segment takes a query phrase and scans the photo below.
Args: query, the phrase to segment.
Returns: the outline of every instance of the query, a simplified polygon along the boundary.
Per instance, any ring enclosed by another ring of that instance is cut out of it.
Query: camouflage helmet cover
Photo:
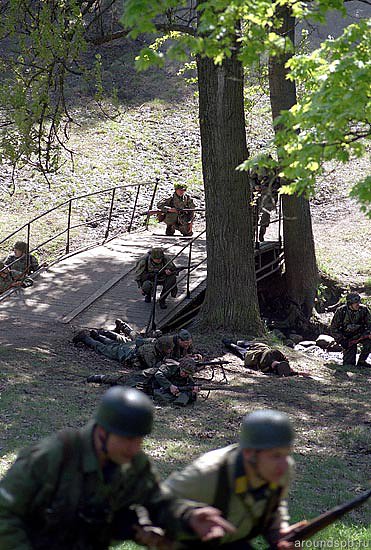
[[[189,357],[184,357],[179,360],[179,369],[191,375],[195,373],[196,368],[196,364],[194,359]]]
[[[135,389],[119,386],[115,386],[105,392],[98,407],[95,417],[96,422],[108,432],[127,437],[142,437],[151,433],[153,422],[153,405],[149,398],[143,393]]]
[[[163,259],[164,255],[164,252],[162,248],[158,247],[155,247],[150,250],[150,255],[152,259]]]
[[[27,243],[22,241],[17,241],[14,246],[14,249],[16,249],[22,252],[22,253],[26,253],[27,251]]]
[[[347,304],[351,304],[360,303],[361,301],[361,297],[358,293],[354,292],[353,292],[351,293],[350,293],[346,296],[346,300]]]
[[[288,447],[292,445],[294,438],[294,431],[288,416],[284,413],[274,410],[258,410],[243,417],[240,439],[240,447],[244,449],[253,449],[260,450],[271,449],[281,447]]]
[[[187,184],[183,183],[176,183],[175,182],[174,187],[175,190],[180,189],[187,190],[188,186]]]

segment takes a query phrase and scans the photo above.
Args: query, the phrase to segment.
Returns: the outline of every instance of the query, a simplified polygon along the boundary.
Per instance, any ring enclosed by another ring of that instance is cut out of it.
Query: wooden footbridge
[[[183,310],[205,289],[206,283],[207,266],[205,232],[202,223],[195,227],[194,237],[165,237],[163,225],[146,226],[144,230],[122,233],[114,238],[107,238],[107,230],[103,243],[78,252],[70,253],[71,209],[70,202],[65,252],[64,257],[36,274],[33,287],[17,289],[0,296],[0,322],[10,318],[22,320],[26,323],[68,323],[77,327],[112,327],[116,318],[124,319],[137,330],[142,331],[152,327],[161,328],[165,326],[175,317],[181,315]],[[174,261],[177,266],[190,266],[189,270],[182,271],[178,278],[178,294],[176,298],[169,297],[167,301],[168,309],[163,310],[145,302],[134,280],[134,270],[137,260],[153,247],[163,247],[169,256],[176,256]],[[255,253],[257,278],[262,279],[279,269],[283,260],[280,243],[272,240],[261,244]],[[108,230],[110,225],[112,214],[112,202],[109,214]],[[30,222],[27,226],[29,243]],[[14,237],[14,233],[6,238]]]

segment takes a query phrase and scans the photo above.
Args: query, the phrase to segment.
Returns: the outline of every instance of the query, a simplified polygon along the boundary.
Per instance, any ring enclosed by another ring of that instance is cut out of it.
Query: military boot
[[[120,319],[116,319],[115,322],[115,327],[114,332],[118,333],[122,333],[127,336],[129,337],[132,335],[129,333],[133,332],[133,328],[128,324]]]
[[[178,292],[178,288],[176,285],[175,287],[171,289],[171,297],[176,298]]]
[[[86,338],[90,336],[90,331],[86,329],[80,331],[73,337],[72,342],[75,344],[82,342],[82,343],[86,343]]]
[[[173,236],[175,233],[175,226],[173,225],[167,225],[166,229],[166,233],[164,233],[168,236]]]

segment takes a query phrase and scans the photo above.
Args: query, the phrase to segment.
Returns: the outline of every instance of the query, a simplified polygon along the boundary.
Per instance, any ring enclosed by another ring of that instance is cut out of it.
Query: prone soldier
[[[150,460],[141,449],[144,437],[152,432],[153,406],[148,397],[134,389],[116,386],[105,393],[92,420],[80,429],[59,432],[42,440],[19,454],[17,459],[0,483],[0,548],[4,550],[107,550],[113,541],[137,538],[139,533],[139,541],[151,546],[157,532],[148,523],[148,515],[173,538],[188,529],[202,538],[212,538],[234,529],[224,520],[216,509],[175,499],[161,490]]]
[[[166,235],[170,236],[174,235],[177,229],[183,236],[192,236],[193,234],[192,227],[195,214],[191,211],[183,211],[189,209],[191,210],[196,208],[195,204],[191,196],[186,193],[187,184],[174,184],[174,193],[170,196],[159,201],[157,205],[158,209],[163,212],[157,215],[160,222],[164,221],[166,224]]]
[[[331,324],[331,328],[333,336],[343,349],[343,364],[352,366],[356,365],[357,347],[360,343],[361,351],[357,364],[358,367],[371,367],[367,360],[368,357],[371,352],[371,314],[369,309],[365,305],[361,304],[361,297],[358,293],[352,292],[347,295],[345,304],[339,307],[334,314]]]

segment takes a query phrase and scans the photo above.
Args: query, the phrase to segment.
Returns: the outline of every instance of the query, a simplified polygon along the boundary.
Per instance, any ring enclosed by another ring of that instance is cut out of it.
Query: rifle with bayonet
[[[306,524],[293,529],[290,533],[280,538],[278,542],[284,541],[298,543],[307,539],[334,522],[350,511],[360,506],[370,498],[371,494],[371,488],[358,497],[341,505],[335,507],[317,517]],[[277,543],[271,546],[271,549],[276,550],[277,548]]]

